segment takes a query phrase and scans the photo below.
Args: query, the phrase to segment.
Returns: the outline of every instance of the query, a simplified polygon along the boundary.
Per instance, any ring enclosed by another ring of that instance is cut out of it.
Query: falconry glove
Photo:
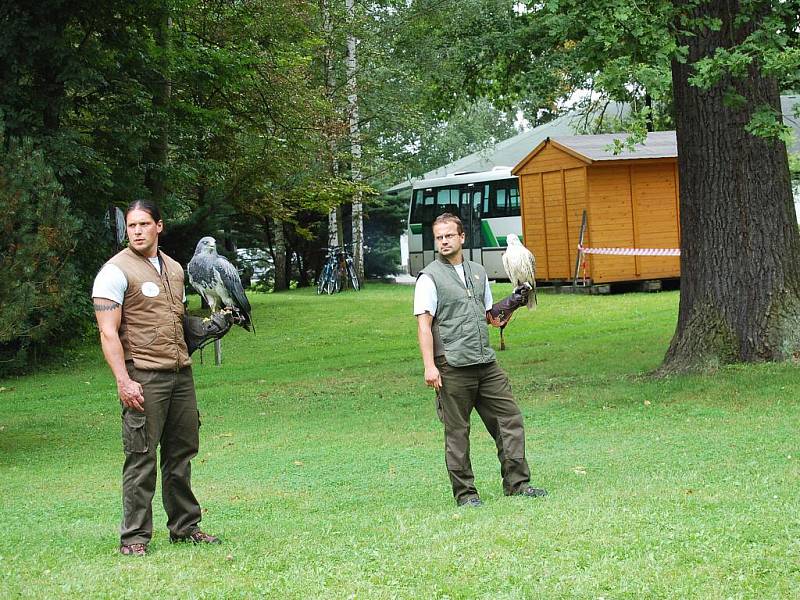
[[[210,314],[210,317],[204,319],[199,317],[184,315],[184,336],[190,356],[195,351],[214,341],[223,337],[230,329],[237,320],[237,315],[232,311],[227,309]]]
[[[508,322],[513,312],[520,307],[526,306],[529,296],[532,291],[531,284],[524,283],[513,290],[512,294],[493,304],[491,309],[488,311],[493,320],[497,320],[502,325]]]

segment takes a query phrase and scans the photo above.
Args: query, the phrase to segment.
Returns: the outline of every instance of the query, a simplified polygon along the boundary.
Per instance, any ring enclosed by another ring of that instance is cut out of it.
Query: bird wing
[[[524,246],[520,246],[518,254],[519,263],[518,268],[523,282],[527,282],[532,286],[532,290],[528,297],[527,308],[532,309],[536,306],[537,302],[536,289],[536,277],[535,279],[536,265],[535,256]]]
[[[530,253],[526,249],[520,246],[512,246],[507,249],[502,258],[504,268],[513,286],[516,287],[525,282],[531,282],[534,278],[534,273],[535,267],[531,268],[528,257],[525,255]]]
[[[186,271],[191,285],[201,296],[205,300],[207,304],[211,305],[208,294],[209,290],[213,287],[213,276],[204,260],[202,255],[195,254],[188,264]]]
[[[236,307],[249,315],[251,311],[251,307],[242,285],[238,271],[235,268],[227,259],[222,256],[218,256],[214,264],[214,269],[219,277],[225,289],[234,302]]]
[[[509,256],[509,252],[510,248],[507,248],[506,252],[502,254],[501,258],[503,265],[504,270],[513,287],[515,287],[519,284],[516,283],[510,262]]]
[[[534,255],[525,247],[521,245],[519,253],[520,269],[523,274],[524,272],[524,281],[530,283],[535,282],[535,276],[536,264]]]
[[[533,308],[537,303],[536,294],[536,287],[535,272],[536,268],[535,257],[526,247],[519,245],[509,247],[502,257],[504,268],[512,284],[515,288],[523,283],[529,283],[533,288],[533,292],[529,295],[529,299],[527,305],[529,309]]]

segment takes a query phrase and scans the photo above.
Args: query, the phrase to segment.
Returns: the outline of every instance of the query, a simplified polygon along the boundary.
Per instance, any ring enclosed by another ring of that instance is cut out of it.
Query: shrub
[[[90,311],[88,291],[83,289],[72,259],[81,222],[70,212],[69,202],[62,194],[62,188],[40,150],[35,149],[30,140],[4,140],[0,137],[0,273],[0,375],[6,375],[28,366],[60,344],[68,331],[76,331],[76,325],[84,323]]]

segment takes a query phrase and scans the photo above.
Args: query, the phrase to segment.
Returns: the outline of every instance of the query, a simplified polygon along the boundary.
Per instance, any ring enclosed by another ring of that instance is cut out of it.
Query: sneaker
[[[221,542],[220,538],[208,534],[199,529],[186,536],[177,536],[170,532],[170,543],[186,542],[190,542],[194,544],[220,544]]]
[[[515,496],[521,496],[533,498],[545,497],[549,494],[545,489],[535,488],[531,486],[527,486],[512,494]]]
[[[119,552],[123,555],[128,556],[145,556],[147,553],[147,545],[142,543],[136,543],[132,544],[121,544],[119,548]]]
[[[479,507],[483,505],[482,500],[478,497],[471,497],[458,503],[458,507]]]

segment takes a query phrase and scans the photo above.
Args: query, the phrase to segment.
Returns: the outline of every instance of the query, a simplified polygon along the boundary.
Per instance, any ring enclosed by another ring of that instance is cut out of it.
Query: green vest
[[[421,271],[431,277],[435,285],[437,294],[437,306],[432,325],[434,344],[434,356],[444,356],[449,365],[459,367],[491,363],[497,358],[490,344],[484,301],[486,273],[482,265],[464,260],[466,287],[453,266],[445,260],[437,259],[432,262]]]

